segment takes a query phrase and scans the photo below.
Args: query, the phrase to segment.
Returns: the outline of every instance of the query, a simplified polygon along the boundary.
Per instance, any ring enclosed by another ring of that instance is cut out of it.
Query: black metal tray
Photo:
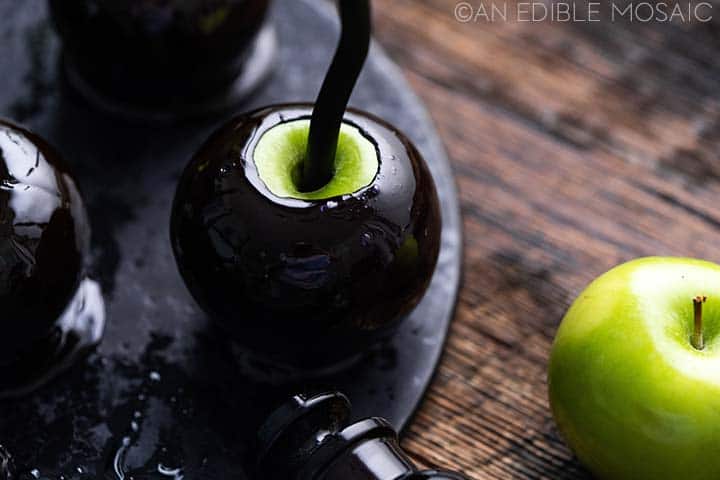
[[[12,452],[23,478],[109,478],[114,479],[177,478],[246,479],[244,463],[261,412],[284,392],[245,379],[227,344],[193,303],[177,272],[168,238],[169,211],[176,181],[195,148],[230,114],[173,125],[130,123],[96,111],[63,87],[59,72],[60,45],[48,22],[44,0],[0,0],[0,115],[22,123],[49,139],[75,170],[91,213],[96,272],[107,301],[106,339],[93,354],[43,388],[24,398],[0,402],[0,442]],[[437,271],[426,297],[390,344],[381,346],[350,370],[305,387],[341,389],[353,400],[356,416],[380,415],[402,430],[420,401],[437,365],[454,308],[460,278],[461,228],[456,190],[447,158],[424,109],[398,70],[375,44],[351,104],[385,118],[405,131],[416,143],[430,167],[439,191],[443,216],[443,242]],[[315,97],[335,46],[338,27],[333,8],[323,1],[278,0],[272,14],[280,45],[277,68],[266,85],[236,110],[289,101],[310,101]]]

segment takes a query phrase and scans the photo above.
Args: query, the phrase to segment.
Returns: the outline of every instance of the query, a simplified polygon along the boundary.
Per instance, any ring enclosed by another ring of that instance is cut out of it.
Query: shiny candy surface
[[[247,348],[281,363],[301,367],[331,364],[360,352],[396,327],[400,318],[418,304],[432,276],[438,254],[440,238],[440,214],[433,180],[418,152],[402,134],[384,122],[354,110],[345,119],[359,128],[375,145],[381,162],[374,182],[353,194],[316,201],[276,197],[260,179],[251,153],[262,132],[282,122],[310,116],[310,105],[284,105],[259,110],[235,119],[216,132],[194,157],[179,183],[172,216],[172,241],[179,268],[191,292],[208,313]]]
[[[34,343],[56,334],[56,323],[75,293],[80,283],[89,246],[89,229],[83,203],[74,181],[62,165],[56,152],[40,138],[7,122],[0,121],[0,311],[0,329],[0,365],[11,363]]]

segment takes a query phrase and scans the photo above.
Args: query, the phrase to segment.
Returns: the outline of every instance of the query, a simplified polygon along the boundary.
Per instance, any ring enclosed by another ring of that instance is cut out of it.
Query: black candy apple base
[[[63,58],[62,62],[64,77],[68,84],[90,104],[102,111],[131,121],[146,122],[168,122],[179,121],[189,117],[206,116],[210,114],[226,111],[236,108],[261,86],[262,82],[271,74],[277,53],[277,35],[273,24],[268,22],[263,27],[248,48],[242,70],[235,80],[229,87],[221,89],[215,94],[200,100],[185,99],[181,102],[171,102],[171,105],[160,108],[153,108],[116,99],[98,90],[80,74],[69,59]]]
[[[28,348],[27,352],[19,357],[17,361],[9,365],[0,366],[0,398],[19,397],[26,395],[62,373],[98,345],[102,338],[105,325],[105,307],[99,284],[91,279],[84,279],[64,312],[57,321],[51,335]]]
[[[6,16],[0,24],[0,73],[0,115],[18,119],[54,144],[70,164],[83,193],[93,227],[93,274],[102,286],[107,308],[106,336],[95,352],[28,397],[0,400],[0,443],[12,454],[18,479],[30,479],[34,469],[40,478],[82,480],[101,478],[118,479],[117,470],[126,478],[167,480],[170,472],[181,472],[185,478],[248,479],[247,460],[259,425],[270,411],[305,386],[294,385],[280,391],[249,381],[236,361],[226,335],[216,330],[191,296],[178,273],[169,238],[169,216],[180,173],[201,144],[228,118],[218,118],[211,122],[186,122],[173,128],[122,123],[58,89],[56,65],[62,48],[49,23],[45,0],[0,1],[0,11]],[[437,188],[442,216],[442,241],[437,268],[425,297],[389,342],[375,347],[347,371],[311,383],[324,391],[340,390],[352,401],[355,419],[379,414],[400,432],[420,401],[437,365],[453,312],[460,276],[461,236],[457,196],[449,163],[425,110],[391,62],[380,49],[374,46],[351,104],[389,121],[410,136],[427,162]],[[308,101],[315,97],[337,41],[337,17],[330,5],[312,0],[278,0],[269,20],[276,25],[280,47],[274,75],[242,110],[289,101]]]
[[[204,115],[233,107],[264,80],[273,64],[276,48],[274,29],[266,20],[271,0],[225,0],[212,2],[204,0],[130,0],[119,2],[112,0],[48,0],[52,21],[62,40],[65,69],[71,85],[96,107],[144,122],[179,119],[194,115]]]

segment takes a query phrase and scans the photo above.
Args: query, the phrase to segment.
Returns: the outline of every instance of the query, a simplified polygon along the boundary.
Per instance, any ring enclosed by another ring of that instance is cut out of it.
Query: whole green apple
[[[720,479],[720,265],[695,259],[654,257],[635,260],[616,267],[595,280],[572,305],[561,324],[552,348],[548,378],[551,408],[561,433],[580,460],[599,478],[619,480]]]

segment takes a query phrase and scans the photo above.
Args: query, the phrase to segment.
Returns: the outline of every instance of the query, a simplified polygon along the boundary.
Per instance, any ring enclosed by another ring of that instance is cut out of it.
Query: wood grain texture
[[[433,386],[403,443],[424,466],[461,468],[475,479],[577,479],[588,478],[557,434],[547,405],[546,366],[554,333],[568,305],[590,280],[618,263],[645,255],[683,255],[720,261],[720,94],[720,65],[715,56],[720,46],[720,23],[641,24],[624,21],[592,23],[459,23],[453,16],[456,0],[375,0],[376,35],[428,105],[452,159],[460,188],[466,239],[464,287],[446,352]]]

